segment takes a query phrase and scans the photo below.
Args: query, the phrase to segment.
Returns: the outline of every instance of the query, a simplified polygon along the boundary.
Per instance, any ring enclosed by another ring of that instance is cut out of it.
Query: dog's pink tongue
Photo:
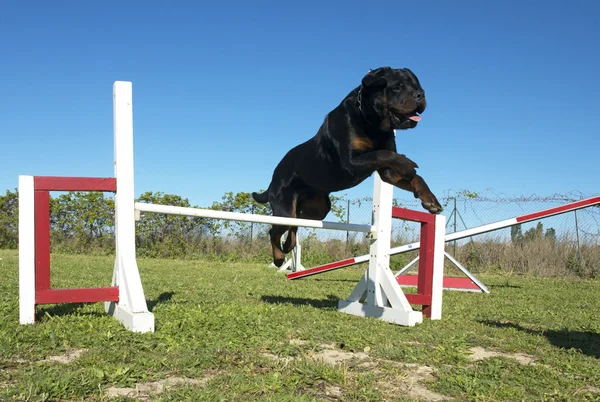
[[[421,120],[421,117],[417,115],[413,116],[410,116],[409,118],[410,120],[415,121],[417,122]]]

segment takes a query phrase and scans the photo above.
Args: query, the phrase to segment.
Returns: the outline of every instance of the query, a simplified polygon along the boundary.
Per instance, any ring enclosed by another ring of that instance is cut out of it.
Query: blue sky
[[[133,81],[136,196],[147,190],[179,194],[200,206],[208,206],[228,191],[255,191],[268,186],[274,166],[290,148],[313,136],[325,117],[361,79],[368,69],[386,65],[411,68],[421,80],[429,102],[418,129],[398,132],[398,150],[416,161],[435,194],[442,196],[460,190],[481,191],[488,189],[511,196],[580,192],[586,195],[599,194],[598,155],[600,148],[600,1],[404,1],[201,2],[113,1],[56,1],[0,2],[0,117],[0,191],[16,188],[18,174],[110,177],[113,173],[112,112],[112,83],[116,80]],[[370,196],[373,181],[369,180],[346,193],[352,197]]]

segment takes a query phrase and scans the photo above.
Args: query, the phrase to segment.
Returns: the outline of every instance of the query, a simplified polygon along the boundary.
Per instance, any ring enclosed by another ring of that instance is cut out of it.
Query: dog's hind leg
[[[285,254],[282,249],[281,244],[281,239],[283,235],[289,228],[285,226],[274,225],[269,231],[272,249],[273,261],[274,265],[278,267],[282,266],[285,259]]]
[[[303,194],[298,196],[296,204],[297,217],[302,219],[323,220],[331,209],[331,202],[327,194],[320,193],[316,194],[311,192],[310,195]],[[298,227],[290,227],[287,238],[283,246],[283,252],[286,254],[292,251],[296,245],[297,241],[297,233]]]
[[[316,191],[310,193],[305,196],[298,199],[297,207],[298,211],[298,217],[303,219],[322,220],[325,218],[331,209],[331,201],[327,193],[317,192]]]

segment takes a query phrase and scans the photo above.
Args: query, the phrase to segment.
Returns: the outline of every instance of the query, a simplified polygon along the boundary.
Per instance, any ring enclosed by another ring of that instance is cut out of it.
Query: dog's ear
[[[391,67],[381,67],[374,70],[371,70],[363,77],[362,82],[363,87],[368,88],[372,88],[385,87],[387,84],[386,74],[391,71]]]

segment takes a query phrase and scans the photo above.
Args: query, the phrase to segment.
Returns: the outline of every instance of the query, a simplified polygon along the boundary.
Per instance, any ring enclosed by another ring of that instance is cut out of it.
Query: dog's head
[[[420,84],[418,79],[412,71],[406,68],[400,69],[393,69],[389,67],[382,67],[371,71],[363,77],[359,93],[359,106],[365,118],[374,124],[378,124],[381,130],[386,131],[393,129],[407,129],[416,127],[420,119],[420,114],[426,109],[426,100],[424,91]]]

